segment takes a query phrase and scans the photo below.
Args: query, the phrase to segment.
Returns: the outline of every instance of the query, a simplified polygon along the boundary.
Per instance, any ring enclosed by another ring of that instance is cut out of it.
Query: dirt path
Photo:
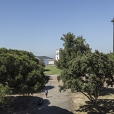
[[[93,114],[94,110],[90,107],[92,106],[86,104],[86,100],[88,103],[88,99],[85,96],[78,92],[74,93],[70,93],[70,91],[62,92],[60,94],[58,86],[62,83],[60,82],[58,83],[56,75],[51,75],[50,78],[49,82],[46,85],[44,89],[40,92],[33,94],[33,96],[25,96],[15,95],[14,97],[15,101],[11,106],[7,106],[3,108],[1,104],[0,107],[0,114],[74,114],[86,114],[88,113]],[[104,92],[107,95],[99,97],[99,103],[101,103],[101,106],[100,111],[102,111],[107,112],[104,114],[114,114],[114,89],[112,88],[111,88]],[[42,105],[38,105],[38,100],[41,98],[43,98],[43,103]],[[44,92],[46,90],[47,90],[48,90],[48,95],[46,99]],[[104,110],[105,108],[105,111]]]
[[[61,83],[61,81],[59,84],[56,78],[56,76],[50,76],[52,77],[52,81],[51,79],[50,81],[47,85],[47,87],[51,88],[55,87],[57,89],[53,89],[53,90],[52,92],[50,88],[49,90],[49,94],[48,98],[54,105],[55,106],[61,107],[62,109],[66,109],[70,111],[71,111],[71,106],[72,108],[72,112],[75,114],[90,114],[88,113],[92,114],[95,113],[94,107],[92,110],[92,107],[87,104],[91,102],[87,99],[88,98],[79,92],[73,93],[69,92],[71,91],[59,93],[58,89],[58,85],[62,84]],[[103,96],[99,96],[99,100],[98,102],[100,106],[100,108],[98,108],[98,111],[102,113],[109,114],[114,114],[114,89],[113,87],[109,87],[109,88],[104,90]],[[57,100],[58,98],[62,100]],[[51,103],[50,106],[52,106]],[[70,101],[69,99],[70,97]],[[62,114],[61,112],[60,114]],[[76,111],[77,110],[79,111]]]
[[[65,92],[61,92],[60,94],[58,86],[59,84],[57,80],[57,76],[55,75],[53,76],[51,76],[51,80],[49,80],[49,81],[46,85],[44,89],[40,92],[33,94],[33,96],[25,96],[25,97],[23,96],[15,95],[13,99],[15,99],[15,101],[12,105],[7,107],[6,109],[2,110],[2,106],[0,106],[0,114],[72,114],[71,109],[71,104],[69,95],[67,91]],[[43,98],[43,103],[42,105],[38,105],[38,100],[41,98]],[[48,95],[46,99],[44,92],[46,90],[47,90],[48,90]]]
[[[44,96],[43,95],[44,99],[44,104],[37,110],[32,113],[34,114],[72,114],[71,111],[71,104],[69,95],[67,91],[65,92],[61,92],[60,94],[58,86],[59,85],[56,79],[56,76],[51,76],[51,79],[47,84],[43,91],[48,90],[48,94],[47,98]]]
[[[33,114],[72,114],[71,111],[71,104],[69,95],[67,91],[65,92],[61,92],[60,94],[58,86],[59,84],[57,80],[56,75],[52,75],[54,76],[51,76],[49,81],[46,85],[44,89],[42,90],[43,94],[43,97],[44,101],[43,105],[41,105],[38,109],[33,112]],[[44,94],[45,89],[46,90],[48,90],[48,95],[46,99],[46,96]]]

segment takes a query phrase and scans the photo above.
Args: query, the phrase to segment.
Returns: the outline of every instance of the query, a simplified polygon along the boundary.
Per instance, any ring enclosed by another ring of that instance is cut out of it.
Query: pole
[[[113,54],[114,52],[114,17],[113,20],[110,21],[113,22]]]

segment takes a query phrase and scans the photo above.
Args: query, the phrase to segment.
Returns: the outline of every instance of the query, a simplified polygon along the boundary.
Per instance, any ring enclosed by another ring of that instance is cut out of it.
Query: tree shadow
[[[51,71],[48,69],[44,69],[44,73],[46,71]]]
[[[20,114],[23,113],[24,114],[28,111],[27,110],[31,112],[33,110],[37,108],[42,106],[44,104],[45,105],[49,105],[50,103],[47,99],[43,99],[39,97],[31,96],[15,96],[17,97],[12,96],[11,101],[11,103],[6,105],[0,104],[0,114],[14,114],[12,113],[18,114],[16,113]],[[42,100],[43,100],[43,104],[41,105],[39,105],[39,101]]]
[[[109,94],[114,94],[114,88],[105,88],[104,86],[102,93],[101,92],[100,96],[111,95]]]
[[[36,109],[36,110],[31,113],[33,114],[74,114],[66,109],[63,109],[59,107],[55,106],[48,106],[40,109]]]
[[[18,96],[16,97],[12,97],[12,104],[6,105],[4,105],[0,104],[0,114],[73,114],[73,113],[65,109],[59,108],[61,107],[53,106],[49,106],[50,103],[49,100],[45,99],[43,99],[43,104],[41,105],[38,104],[39,99],[40,99],[39,97],[29,96]]]
[[[49,79],[47,80],[52,80],[52,77],[48,75],[45,76]]]
[[[45,86],[43,90],[41,91],[49,90],[55,88],[54,86],[47,86],[49,85]]]
[[[112,113],[110,114],[114,113],[114,100],[112,99],[100,99],[98,100],[98,104],[97,108],[94,108],[94,107],[90,101],[86,101],[86,105],[80,106],[81,107],[77,110],[74,111],[79,112],[87,112],[87,114],[103,114]]]

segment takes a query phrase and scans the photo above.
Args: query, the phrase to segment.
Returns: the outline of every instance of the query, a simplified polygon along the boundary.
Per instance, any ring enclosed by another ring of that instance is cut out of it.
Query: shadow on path
[[[114,88],[103,88],[103,90],[101,94],[102,96],[107,95],[114,94]]]
[[[49,100],[45,99],[43,99],[43,103],[42,105],[38,105],[39,98],[40,100],[41,98],[33,96],[19,96],[15,97],[12,97],[12,104],[8,105],[4,105],[0,104],[0,114],[74,114],[65,109],[59,108],[61,107],[53,106],[49,106],[50,103]]]
[[[43,90],[49,90],[54,88],[54,86],[52,86],[46,85]]]
[[[42,99],[44,104],[44,105],[48,106],[50,104],[48,100],[40,98],[41,97],[31,96],[15,96],[17,97],[12,96],[12,102],[8,105],[6,105],[0,104],[0,114],[26,114],[28,112],[31,114],[31,110],[32,111],[36,109],[38,109],[38,107],[42,106],[40,105],[39,104],[39,103]]]
[[[86,101],[86,104],[88,105],[79,106],[81,107],[77,110],[74,111],[79,112],[87,112],[87,114],[114,114],[114,100],[112,99],[101,99],[98,101],[98,105],[97,109],[94,108],[90,101]]]
[[[73,114],[73,113],[65,109],[59,108],[61,107],[53,106],[46,106],[48,107],[44,107],[40,109],[35,110],[32,114]]]

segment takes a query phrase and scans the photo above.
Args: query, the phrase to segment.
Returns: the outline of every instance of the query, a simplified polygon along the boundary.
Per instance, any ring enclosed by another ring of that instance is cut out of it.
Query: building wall
[[[50,60],[52,61],[48,61],[48,65],[54,65],[54,60]]]

